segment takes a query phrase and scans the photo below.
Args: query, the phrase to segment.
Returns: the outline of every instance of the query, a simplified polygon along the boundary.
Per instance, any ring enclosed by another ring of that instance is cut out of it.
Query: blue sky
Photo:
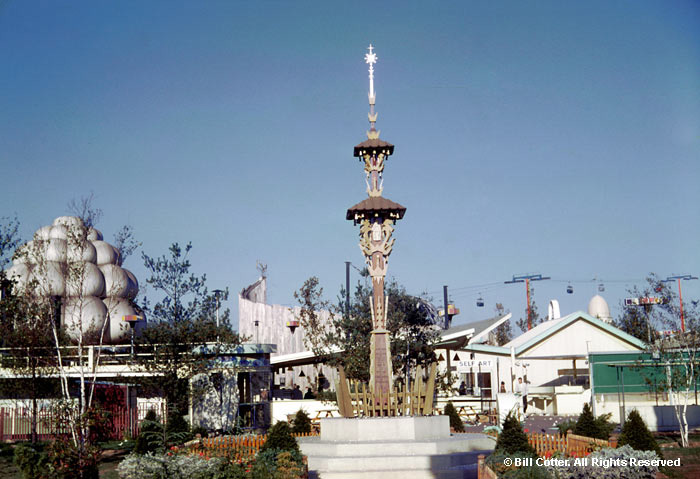
[[[207,274],[210,288],[230,287],[234,295],[228,304],[236,314],[235,292],[256,279],[256,259],[268,264],[270,302],[293,305],[292,293],[311,275],[318,275],[331,299],[344,281],[344,260],[362,267],[356,227],[344,220],[345,210],[366,197],[362,167],[352,156],[352,147],[366,138],[368,79],[364,55],[369,42],[376,46],[377,128],[397,147],[385,170],[384,195],[408,207],[405,218],[397,225],[389,272],[414,293],[429,292],[439,301],[446,283],[462,312],[456,323],[484,318],[501,302],[519,318],[526,305],[523,285],[501,285],[515,274],[538,272],[553,278],[535,285],[535,300],[543,312],[550,298],[559,299],[564,313],[585,308],[602,277],[614,316],[626,288],[648,274],[700,273],[700,189],[700,5],[693,1],[487,2],[347,2],[8,1],[0,2],[0,216],[18,214],[24,237],[63,214],[69,201],[92,193],[105,215],[99,225],[108,240],[122,224],[131,224],[148,255],[163,255],[171,242],[192,242],[194,271]],[[137,256],[125,263],[144,284],[145,272]],[[683,297],[700,297],[700,280],[684,284]],[[574,281],[575,294],[565,294],[566,282]],[[474,306],[479,294],[486,300],[484,309]]]

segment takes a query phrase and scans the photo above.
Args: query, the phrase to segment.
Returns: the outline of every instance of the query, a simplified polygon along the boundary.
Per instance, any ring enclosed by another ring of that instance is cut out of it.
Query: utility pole
[[[346,287],[346,303],[345,307],[346,319],[350,317],[349,311],[350,313],[350,269],[351,261],[345,261]]]
[[[667,277],[664,281],[663,279],[662,282],[670,282],[677,281],[678,285],[679,299],[680,310],[681,326],[681,331],[685,332],[684,312],[683,307],[681,287],[681,280],[696,280],[699,278],[686,273],[685,275],[676,275]]]
[[[526,287],[527,309],[527,325],[529,331],[532,327],[531,316],[530,287],[530,281],[548,280],[552,278],[548,277],[544,277],[540,274],[531,274],[525,275],[513,276],[512,280],[503,282],[505,284],[520,283],[525,282]]]
[[[215,295],[216,301],[216,316],[217,338],[217,344],[219,341],[219,333],[220,321],[219,317],[220,301],[220,295],[225,291],[218,289],[216,289],[212,291]]]
[[[444,328],[445,330],[449,329],[450,321],[448,311],[448,286],[444,284],[443,288],[444,304],[444,318],[445,316]]]

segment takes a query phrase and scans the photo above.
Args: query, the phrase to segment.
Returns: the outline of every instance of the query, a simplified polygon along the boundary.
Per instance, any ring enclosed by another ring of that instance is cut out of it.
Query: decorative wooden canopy
[[[386,218],[392,218],[397,220],[402,219],[406,211],[406,207],[381,196],[370,197],[355,205],[348,209],[346,215],[346,220],[353,220],[356,224],[363,219],[378,216]]]
[[[354,147],[354,157],[362,158],[365,154],[376,155],[381,153],[387,156],[393,155],[394,145],[392,144],[377,138],[378,139],[369,139],[359,144]]]

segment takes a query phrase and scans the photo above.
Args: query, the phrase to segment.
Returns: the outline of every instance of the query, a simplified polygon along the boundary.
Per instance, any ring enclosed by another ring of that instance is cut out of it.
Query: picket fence
[[[31,425],[32,419],[31,408],[0,408],[0,441],[25,441],[31,439]],[[128,409],[122,409],[109,412],[110,439],[121,440],[128,436],[135,437],[139,434],[139,425],[151,408],[151,406]],[[48,409],[43,409],[38,411],[37,424],[38,440],[49,440],[57,436],[68,434],[68,430],[60,430],[57,425],[59,421],[55,411]],[[161,412],[161,417],[165,416]]]
[[[225,436],[210,438],[203,438],[191,441],[186,445],[193,453],[202,453],[210,457],[217,456],[223,456],[238,460],[246,460],[255,456],[267,439],[267,434],[262,435],[251,435]],[[318,432],[311,432],[309,433],[303,433],[293,434],[294,437],[302,437],[317,436]]]
[[[570,456],[575,456],[582,457],[597,449],[604,447],[617,447],[617,438],[612,438],[608,440],[597,439],[573,434],[570,430],[567,434],[528,433],[528,439],[529,443],[535,450],[538,455],[543,457],[554,454],[558,452]]]
[[[584,436],[576,435],[570,431],[566,434],[527,433],[528,442],[535,450],[539,457],[550,457],[556,453],[560,453],[569,457],[582,457],[586,456],[595,450],[604,447],[617,448],[617,438],[610,438],[609,440],[597,439]],[[485,464],[485,455],[481,454],[478,457],[478,465],[477,467],[478,479],[497,479],[497,474]]]

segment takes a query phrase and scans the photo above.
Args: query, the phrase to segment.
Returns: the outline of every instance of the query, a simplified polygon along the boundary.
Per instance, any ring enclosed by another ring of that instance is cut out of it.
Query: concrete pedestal
[[[492,437],[482,434],[449,434],[449,418],[445,416],[361,418],[354,419],[340,418],[321,419],[321,437],[298,438],[303,455],[307,455],[312,478],[319,476],[323,479],[387,478],[408,479],[430,478],[453,479],[476,478],[476,462],[479,453],[491,453],[496,443]]]

